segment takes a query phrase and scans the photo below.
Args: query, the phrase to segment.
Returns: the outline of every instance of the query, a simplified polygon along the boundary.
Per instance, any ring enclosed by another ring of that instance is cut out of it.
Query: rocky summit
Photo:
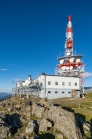
[[[74,115],[74,113],[68,111],[62,108],[59,104],[55,104],[54,101],[50,100],[40,99],[36,98],[26,99],[25,97],[19,98],[19,96],[16,96],[9,99],[0,102],[0,139],[82,139],[82,135],[80,129],[78,125],[78,122],[80,122],[79,118],[77,116],[77,121]],[[88,131],[90,129],[85,125],[84,124],[84,129],[85,127]]]

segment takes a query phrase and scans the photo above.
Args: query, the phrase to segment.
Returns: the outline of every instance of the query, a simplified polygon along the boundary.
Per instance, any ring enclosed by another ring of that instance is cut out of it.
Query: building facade
[[[37,80],[40,84],[41,82],[43,86],[42,90],[40,90],[39,95],[40,98],[57,99],[56,98],[73,97],[80,97],[80,78],[78,77],[69,77],[65,76],[65,77],[57,75],[45,75],[41,74],[37,79]]]

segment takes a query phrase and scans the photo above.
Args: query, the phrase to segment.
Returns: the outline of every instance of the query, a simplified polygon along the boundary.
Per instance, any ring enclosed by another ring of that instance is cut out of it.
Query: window
[[[48,85],[51,85],[51,81],[48,81]]]
[[[51,91],[48,91],[48,93],[51,93]]]
[[[62,86],[65,86],[65,82],[62,82]]]
[[[71,94],[71,92],[67,92],[70,94]]]
[[[66,93],[64,92],[63,92],[61,93]]]
[[[58,91],[55,91],[55,93],[58,93]]]
[[[75,83],[75,86],[77,86],[77,83]]]
[[[69,86],[71,86],[71,82],[69,82]]]
[[[55,82],[55,85],[58,85],[58,82]]]

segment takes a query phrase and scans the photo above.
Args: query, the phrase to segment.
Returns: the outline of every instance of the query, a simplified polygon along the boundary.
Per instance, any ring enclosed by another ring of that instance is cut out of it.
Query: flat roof
[[[66,58],[73,58],[71,57],[76,58],[82,58],[83,56],[79,54],[79,55],[66,56],[60,57],[58,58],[58,62],[59,61]]]
[[[43,75],[43,73],[38,76],[39,77],[41,75],[49,76],[60,77],[66,77],[75,78],[79,78],[81,77],[71,76],[66,76],[56,75],[46,74],[44,73]]]

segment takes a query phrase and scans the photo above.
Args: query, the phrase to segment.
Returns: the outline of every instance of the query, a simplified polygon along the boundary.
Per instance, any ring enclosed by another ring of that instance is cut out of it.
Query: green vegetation
[[[26,122],[20,129],[18,133],[20,134],[21,133],[25,133],[26,125],[27,127],[28,122]]]
[[[40,119],[42,118],[39,118],[35,115],[31,115],[30,118],[30,120],[35,120]]]
[[[88,94],[86,94],[85,98],[66,98],[53,100],[56,102],[54,103],[59,103],[63,108],[67,110],[75,113],[75,115],[77,115],[83,119],[84,120],[89,122],[92,117],[92,93]]]
[[[12,139],[12,137],[8,137],[5,139]]]
[[[91,139],[90,132],[86,132],[88,133],[84,133],[84,139]]]

